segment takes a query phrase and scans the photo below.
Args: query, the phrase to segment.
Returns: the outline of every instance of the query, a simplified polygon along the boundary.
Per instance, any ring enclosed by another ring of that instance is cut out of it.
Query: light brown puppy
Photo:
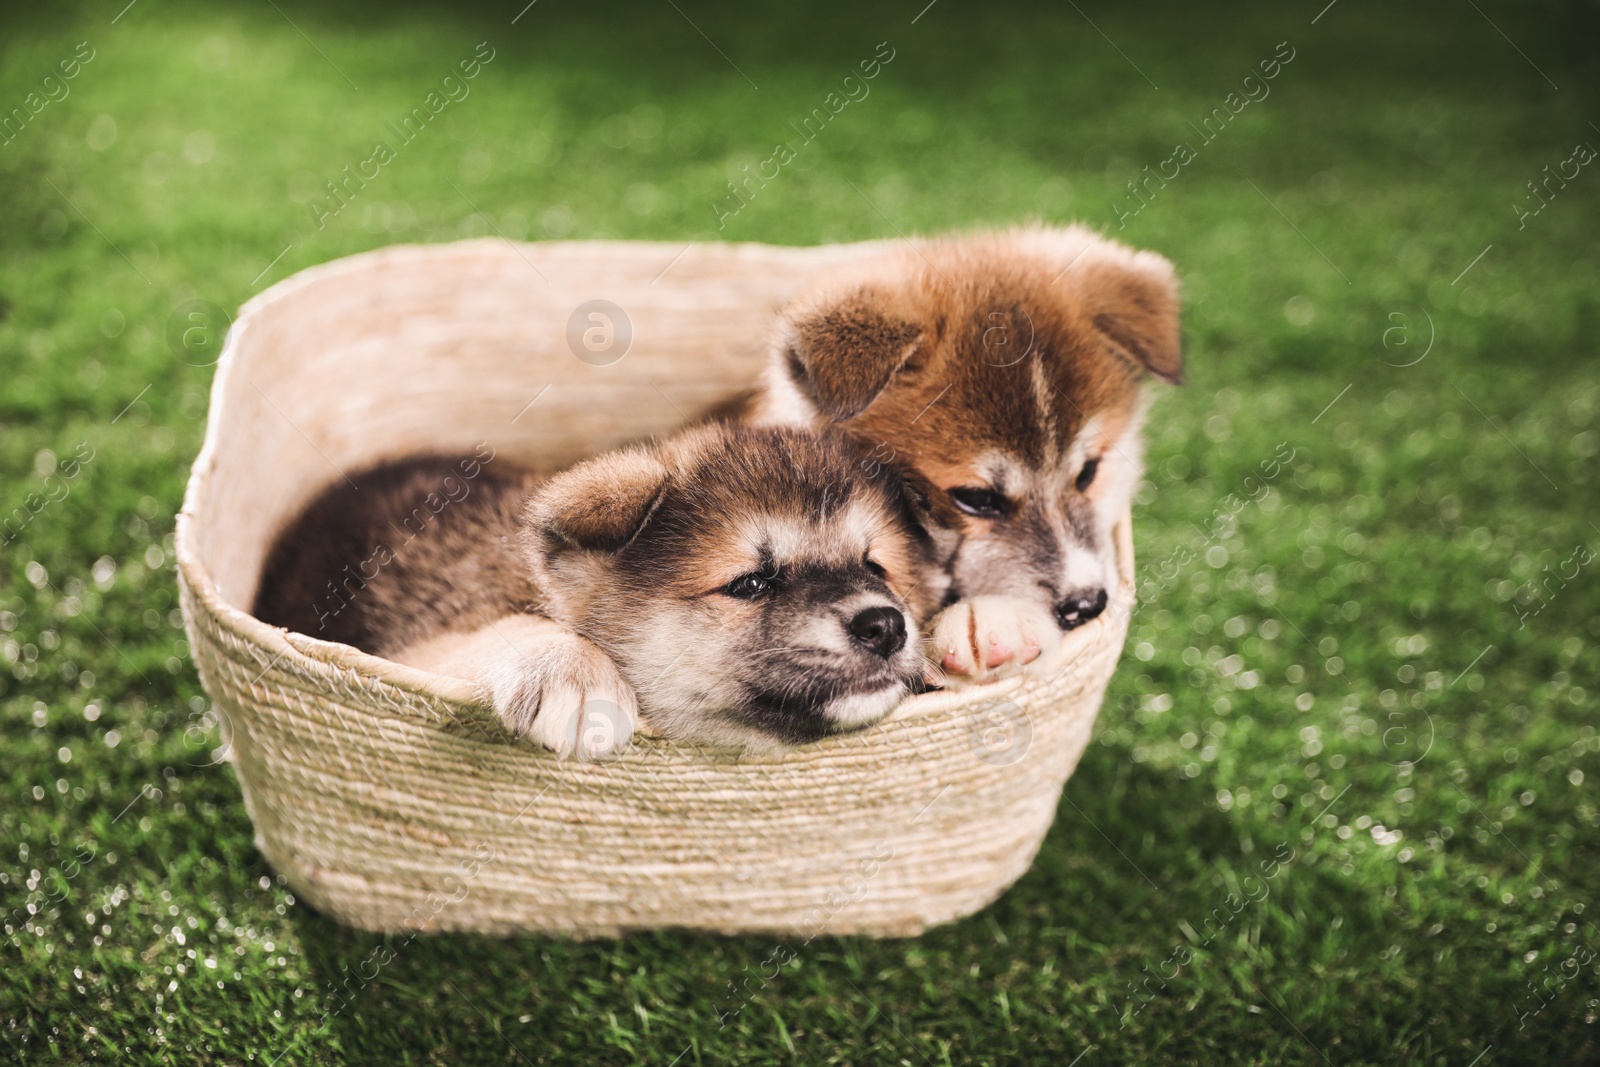
[[[1175,384],[1182,380],[1177,285],[1171,263],[1154,253],[1134,251],[1080,228],[1040,227],[932,241],[841,270],[795,302],[784,314],[762,387],[724,412],[751,422],[841,428],[876,456],[933,484],[933,530],[948,583],[942,611],[929,627],[930,653],[954,684],[993,680],[1041,657],[1048,663],[1063,634],[1105,611],[1116,577],[1112,531],[1141,476],[1141,429],[1151,378]]]
[[[804,431],[716,425],[596,457],[544,481],[483,453],[459,462],[425,458],[368,471],[323,493],[280,537],[266,566],[254,613],[264,621],[355,646],[415,667],[481,682],[506,726],[559,752],[597,758],[624,746],[633,733],[637,712],[672,739],[769,750],[872,724],[920,685],[925,666],[915,629],[938,600],[923,583],[930,546],[919,514],[924,504],[890,468],[874,469],[848,442]]]

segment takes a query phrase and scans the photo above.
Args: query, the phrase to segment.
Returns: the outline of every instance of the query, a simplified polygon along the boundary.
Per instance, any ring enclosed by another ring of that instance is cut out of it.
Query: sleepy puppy
[[[804,431],[720,425],[601,455],[545,481],[491,460],[414,460],[366,472],[325,492],[281,535],[266,566],[254,613],[265,622],[354,646],[418,668],[481,682],[505,726],[556,751],[593,759],[627,744],[639,713],[670,739],[770,750],[873,724],[920,684],[925,667],[915,629],[936,603],[936,591],[923,583],[931,547],[919,515],[925,503],[890,469],[874,469],[847,442]]]
[[[1103,613],[1117,578],[1112,533],[1141,475],[1141,431],[1151,380],[1181,382],[1177,287],[1171,263],[1156,254],[1131,250],[1080,228],[1041,227],[932,242],[838,271],[786,309],[762,386],[722,413],[753,422],[841,428],[880,458],[933,483],[932,530],[948,579],[942,611],[929,627],[930,653],[953,684],[993,680],[1057,649],[1062,635]]]

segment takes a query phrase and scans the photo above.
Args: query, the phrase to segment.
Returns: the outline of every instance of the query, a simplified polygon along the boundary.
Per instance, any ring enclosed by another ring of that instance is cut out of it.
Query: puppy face
[[[826,283],[787,311],[754,420],[768,423],[835,424],[886,459],[917,472],[930,483],[935,534],[950,581],[945,602],[978,595],[1005,595],[1047,611],[1062,630],[1075,629],[1103,611],[1116,576],[1112,531],[1139,479],[1146,378],[1181,379],[1176,284],[1170,263],[1152,253],[1135,253],[1083,230],[1029,230],[945,242],[863,267]]]
[[[925,505],[887,468],[876,469],[842,439],[824,440],[810,432],[713,425],[689,432],[656,448],[626,450],[589,461],[543,485],[528,506],[525,548],[555,616],[606,649],[638,692],[642,712],[671,737],[766,749],[875,723],[920,683],[924,666],[916,629],[937,598],[923,582],[931,549],[918,512]]]

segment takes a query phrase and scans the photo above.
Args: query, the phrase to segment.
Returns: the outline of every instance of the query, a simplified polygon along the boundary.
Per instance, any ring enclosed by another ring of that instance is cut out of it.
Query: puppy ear
[[[932,481],[915,468],[908,465],[882,468],[879,477],[885,489],[914,533],[922,537],[930,536],[932,531],[939,528],[953,528],[958,521],[959,514],[949,502],[948,495],[939,491]]]
[[[539,486],[523,511],[532,551],[548,556],[571,550],[609,554],[621,550],[639,534],[658,505],[669,478],[669,470],[652,454],[636,448],[607,453],[579,464]]]
[[[836,421],[847,421],[866,409],[910,358],[924,338],[927,327],[911,305],[910,297],[868,284],[825,298],[806,301],[786,313],[779,342],[779,353],[787,373],[803,396],[808,397],[819,412]]]
[[[1092,320],[1096,328],[1111,342],[1119,354],[1165,382],[1182,385],[1183,378],[1177,282],[1171,264],[1159,255],[1140,252],[1121,262],[1094,263],[1078,281],[1094,310]]]
[[[890,551],[882,558],[888,570],[889,587],[904,600],[914,619],[920,624],[933,614],[949,584],[946,568],[957,547],[958,536],[949,532],[959,528],[960,517],[949,498],[915,468],[882,466],[873,479],[884,494],[904,535],[897,548]]]

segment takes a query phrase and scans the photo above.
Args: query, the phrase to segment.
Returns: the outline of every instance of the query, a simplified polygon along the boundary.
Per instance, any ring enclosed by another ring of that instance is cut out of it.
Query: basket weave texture
[[[241,309],[218,364],[204,446],[191,474],[177,533],[182,608],[199,675],[216,708],[262,854],[305,901],[346,923],[373,930],[551,931],[590,937],[661,926],[804,937],[844,934],[911,935],[987,905],[1026,871],[1052,821],[1062,788],[1082,753],[1125,638],[1133,562],[1127,521],[1119,529],[1121,583],[1113,609],[1069,636],[1060,671],[965,692],[913,697],[876,728],[765,758],[697,748],[642,734],[618,758],[587,764],[512,742],[474,687],[261,623],[247,613],[271,539],[321,487],[367,465],[424,451],[465,454],[485,440],[504,458],[550,471],[612,445],[671,430],[757,377],[774,313],[823,269],[885,248],[871,244],[802,249],[752,245],[472,241],[440,246],[390,248],[311,268],[271,288]],[[575,310],[597,299],[621,308],[632,335],[620,360],[579,359],[569,338]]]

